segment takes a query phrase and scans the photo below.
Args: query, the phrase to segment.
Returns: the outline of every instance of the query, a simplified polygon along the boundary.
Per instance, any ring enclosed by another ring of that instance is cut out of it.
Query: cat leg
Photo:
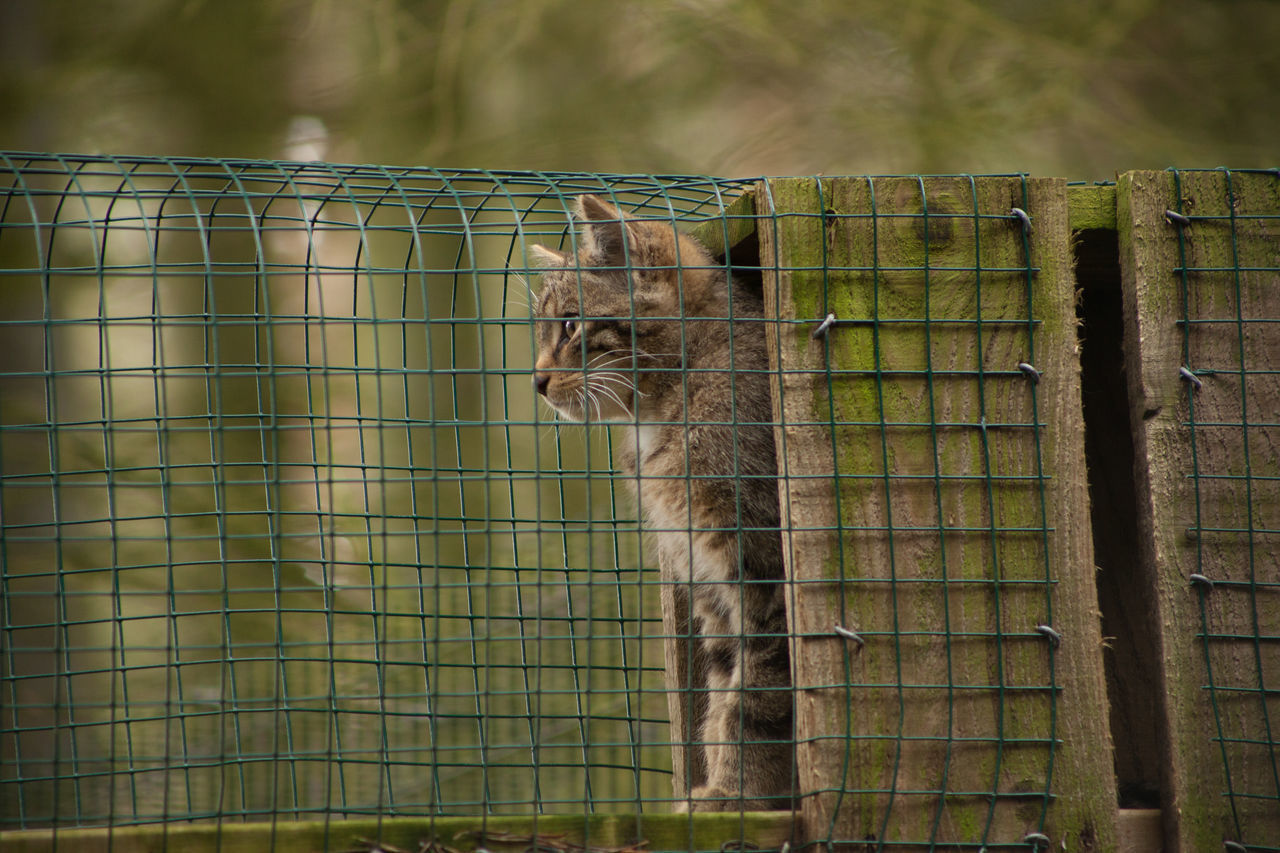
[[[786,636],[762,631],[777,628],[775,619],[745,619],[751,630],[739,633],[725,616],[725,601],[706,601],[699,607],[703,647],[706,661],[707,709],[700,735],[707,771],[707,782],[692,792],[694,811],[786,809],[792,807],[794,757],[789,662]]]

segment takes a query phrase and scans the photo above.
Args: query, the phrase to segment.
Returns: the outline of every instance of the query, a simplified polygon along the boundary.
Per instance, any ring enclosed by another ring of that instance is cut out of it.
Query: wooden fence
[[[1022,840],[1032,848],[1165,850],[1274,849],[1280,844],[1280,493],[1280,184],[1275,173],[1219,171],[1126,173],[1115,186],[1074,186],[1055,180],[858,178],[775,180],[760,184],[751,198],[758,232],[741,236],[738,252],[758,250],[768,305],[777,307],[778,333],[771,339],[786,526],[805,834],[834,846],[881,841],[918,849]]]

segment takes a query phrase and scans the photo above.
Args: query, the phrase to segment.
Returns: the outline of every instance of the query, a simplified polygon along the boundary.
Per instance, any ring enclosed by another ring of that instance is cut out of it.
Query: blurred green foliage
[[[561,243],[567,215],[550,182],[416,171],[412,176],[375,168],[104,158],[68,162],[52,156],[4,159],[0,199],[0,469],[0,828],[333,811],[360,815],[384,807],[420,814],[632,809],[671,796],[671,766],[656,572],[643,564],[634,510],[610,473],[608,434],[541,415],[529,379],[532,348],[525,240]]]
[[[1045,3],[1010,0],[653,0],[646,2],[547,0],[8,0],[0,6],[0,147],[32,150],[265,157],[290,156],[286,141],[298,115],[319,117],[329,134],[321,155],[329,160],[478,167],[721,174],[980,172],[1024,171],[1080,179],[1108,179],[1121,169],[1170,166],[1273,166],[1280,126],[1279,4],[1268,0],[1121,0]]]

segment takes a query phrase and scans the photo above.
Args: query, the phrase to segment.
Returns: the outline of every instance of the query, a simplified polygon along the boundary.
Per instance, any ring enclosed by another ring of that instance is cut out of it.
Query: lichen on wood
[[[1065,183],[1015,178],[955,179],[773,179],[756,190],[767,305],[778,313],[770,340],[789,567],[800,764],[807,828],[833,841],[1009,843],[1043,828],[1057,841],[1105,844],[1114,836],[1115,804],[1104,705],[1084,475],[1072,272]],[[1034,230],[1026,242],[1014,206],[1029,211]],[[816,340],[810,330],[831,313],[837,323]],[[865,645],[855,645],[832,630],[838,624],[857,633]],[[1061,649],[1038,626],[1051,624]]]

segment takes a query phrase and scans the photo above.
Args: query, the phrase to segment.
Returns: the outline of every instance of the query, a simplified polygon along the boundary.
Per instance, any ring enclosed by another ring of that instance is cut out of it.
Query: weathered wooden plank
[[[1072,231],[1079,231],[1095,229],[1115,230],[1117,226],[1116,211],[1116,189],[1114,185],[1072,185],[1067,188],[1069,217],[1069,226]]]
[[[417,851],[424,842],[435,841],[462,853],[483,849],[499,853],[531,850],[572,849],[564,845],[584,846],[587,853],[636,847],[647,851],[722,850],[727,844],[739,849],[778,850],[791,839],[792,821],[789,813],[678,815],[570,815],[406,818],[186,824],[0,832],[0,847],[7,853],[45,853],[54,849],[90,853],[161,853],[178,850],[184,853],[218,853],[222,851],[274,851],[278,853],[319,853],[323,851],[393,850]]]
[[[754,245],[757,224],[754,192],[748,190],[728,203],[723,217],[701,223],[689,232],[709,249],[714,257],[724,258],[727,246],[731,255],[738,248],[749,244]],[[1116,187],[1111,184],[1077,184],[1067,186],[1069,228],[1073,231],[1092,229],[1115,230],[1117,226],[1116,211]]]
[[[1161,812],[1156,809],[1121,809],[1119,813],[1117,850],[1123,853],[1159,853],[1163,850],[1161,820]]]
[[[746,191],[732,200],[726,205],[722,216],[704,222],[689,230],[690,234],[707,248],[713,257],[723,260],[727,255],[737,263],[744,263],[755,260],[742,253],[754,254],[756,235],[755,200],[753,191]]]
[[[1266,846],[1280,838],[1280,581],[1280,357],[1280,207],[1280,182],[1266,174],[1134,172],[1122,176],[1117,186],[1126,326],[1125,339],[1137,472],[1143,571],[1149,584],[1163,668],[1164,814],[1168,850],[1198,851],[1221,849],[1223,840]],[[1193,217],[1183,228],[1166,218],[1166,209]],[[1193,574],[1214,583],[1193,585]]]
[[[1038,830],[1073,849],[1107,849],[1114,844],[1116,811],[1088,520],[1066,187],[1059,181],[1020,180],[792,179],[769,181],[756,190],[766,299],[780,321],[770,341],[783,478],[780,484],[792,587],[790,606],[804,824],[810,840],[845,842],[877,839],[898,844],[1013,843]],[[1021,227],[1007,216],[1015,205],[1032,215],[1030,284]],[[809,332],[830,312],[840,321],[819,341]],[[1049,624],[1064,640],[1056,652],[1040,627]],[[1033,362],[1040,380],[1019,369],[1019,362]],[[858,633],[863,646],[836,632],[836,627]]]

